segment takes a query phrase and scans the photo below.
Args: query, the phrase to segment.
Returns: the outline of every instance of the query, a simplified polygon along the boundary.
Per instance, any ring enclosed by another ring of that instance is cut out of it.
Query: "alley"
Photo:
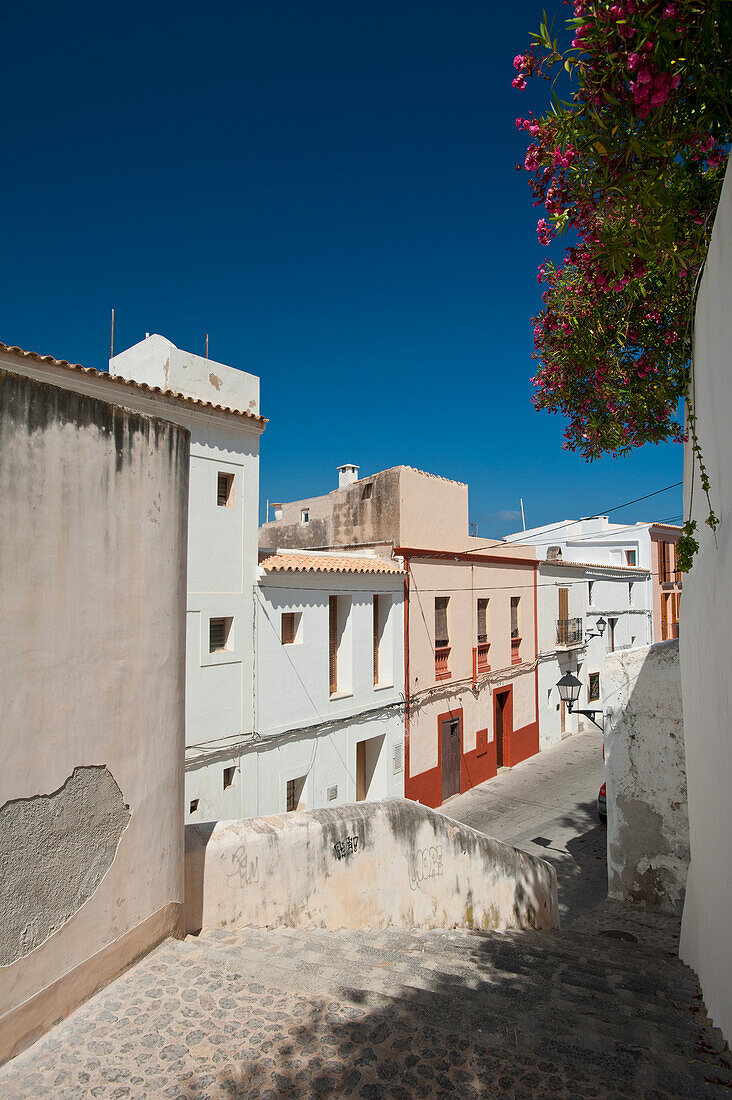
[[[453,819],[551,862],[557,871],[560,913],[563,925],[568,925],[606,897],[606,830],[597,815],[597,795],[604,778],[601,732],[592,730],[566,739],[511,769],[504,769],[493,779],[447,801],[440,811]]]

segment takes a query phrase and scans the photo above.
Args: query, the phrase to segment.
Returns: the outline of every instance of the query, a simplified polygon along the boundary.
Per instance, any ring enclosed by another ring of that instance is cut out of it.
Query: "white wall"
[[[672,641],[648,647],[614,653],[607,657],[604,670],[605,722],[605,762],[607,794],[608,895],[613,898],[668,912],[681,912],[689,862],[689,837],[684,740],[678,642]]]
[[[367,796],[370,800],[403,795],[404,787],[403,758],[404,718],[401,702],[404,688],[403,653],[403,577],[380,574],[294,573],[268,574],[263,571],[253,595],[256,617],[255,736],[226,755],[225,744],[188,759],[186,779],[186,821],[190,823],[278,813],[286,809],[287,780],[307,776],[302,799],[307,808],[342,805],[356,800],[356,744],[368,739],[372,753],[378,748],[378,758]],[[339,615],[346,615],[338,657],[340,690],[332,697],[329,692],[329,595],[339,595]],[[373,684],[373,593],[391,597],[381,647],[380,684]],[[289,611],[300,616],[295,644],[281,644],[281,615]],[[224,767],[236,767],[235,786],[223,790]]]
[[[681,956],[699,974],[709,1014],[732,1041],[732,873],[729,838],[732,834],[732,749],[730,743],[730,655],[732,651],[732,438],[729,422],[732,405],[732,309],[732,177],[728,166],[696,309],[693,396],[701,446],[710,478],[713,504],[721,523],[716,535],[705,525],[706,503],[692,459],[691,443],[686,444],[684,468],[685,515],[695,518],[700,549],[692,569],[684,583],[680,642],[690,826],[691,860],[682,925]]]

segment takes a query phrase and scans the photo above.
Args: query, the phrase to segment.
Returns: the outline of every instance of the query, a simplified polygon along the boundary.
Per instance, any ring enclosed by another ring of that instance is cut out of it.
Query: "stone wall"
[[[180,929],[183,897],[183,797],[186,539],[189,436],[184,428],[24,375],[25,360],[16,372],[0,364],[0,600],[5,628],[0,634],[0,713],[2,717],[3,766],[0,770],[0,1061],[17,1052],[160,939]]]
[[[397,799],[370,803],[186,828],[186,921],[188,931],[239,924],[338,928],[417,927],[453,927],[489,929],[558,927],[556,876],[550,865],[410,801]]]
[[[605,711],[605,749],[607,801],[608,896],[669,912],[681,912],[689,863],[689,829],[687,809],[686,774],[678,642],[672,641],[648,647],[612,653],[606,658],[602,680]]]

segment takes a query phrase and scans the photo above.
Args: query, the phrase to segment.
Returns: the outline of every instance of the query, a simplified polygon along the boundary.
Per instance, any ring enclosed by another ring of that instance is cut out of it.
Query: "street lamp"
[[[580,709],[574,710],[576,702],[577,703],[582,685],[580,680],[569,671],[557,683],[557,687],[561,701],[565,703],[570,714],[574,712],[590,718],[590,720],[600,729],[604,728],[596,720],[594,716],[598,714],[603,714],[602,710],[592,710]]]
[[[604,618],[600,617],[596,622],[596,632],[586,632],[585,638],[602,637],[607,624]]]

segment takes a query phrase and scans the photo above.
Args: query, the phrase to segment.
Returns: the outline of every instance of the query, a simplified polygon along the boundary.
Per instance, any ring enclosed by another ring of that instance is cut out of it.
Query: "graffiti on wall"
[[[423,882],[433,879],[442,877],[444,873],[442,846],[438,844],[428,848],[416,850],[414,856],[409,865],[410,888],[415,891]]]
[[[337,859],[341,860],[349,856],[354,854],[358,851],[359,843],[359,836],[348,836],[343,840],[336,842],[333,846],[334,853]]]

